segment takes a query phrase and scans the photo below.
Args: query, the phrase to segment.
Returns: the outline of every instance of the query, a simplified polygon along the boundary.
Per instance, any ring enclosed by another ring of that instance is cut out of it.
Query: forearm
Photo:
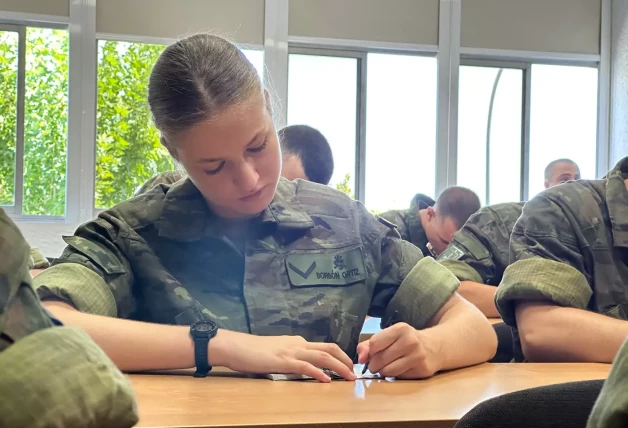
[[[499,318],[500,314],[497,310],[494,299],[497,287],[487,285],[470,281],[462,281],[458,290],[458,293],[465,299],[474,305],[488,318]]]
[[[80,312],[66,303],[54,301],[44,301],[42,305],[66,325],[79,327],[87,332],[117,366],[121,370],[126,372],[191,368],[195,366],[194,357],[194,344],[189,334],[189,327],[154,324],[100,316]],[[226,356],[224,343],[231,332],[219,330],[217,336],[209,342],[209,358],[210,364],[218,366],[225,365]]]
[[[524,354],[527,360],[537,362],[590,362],[611,363],[621,346],[628,336],[628,322],[587,311],[568,307],[562,307],[546,303],[520,303],[516,309],[517,324]]]
[[[446,305],[447,307],[440,317],[437,315],[434,326],[422,331],[423,334],[428,335],[433,346],[437,361],[439,361],[438,370],[447,370],[485,362],[494,356],[497,348],[497,337],[490,323],[475,307],[455,294]]]

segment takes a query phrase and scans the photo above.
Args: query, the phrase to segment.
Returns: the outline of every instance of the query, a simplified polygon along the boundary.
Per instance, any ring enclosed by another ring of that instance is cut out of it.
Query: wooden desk
[[[228,427],[249,428],[253,427],[276,428],[297,427],[336,428],[350,424],[352,428],[425,427],[433,428],[452,427],[458,419],[480,402],[499,395],[531,387],[571,381],[606,378],[611,365],[597,364],[484,364],[479,366],[441,374],[425,381],[360,380],[353,382],[335,381],[330,384],[312,382],[275,382],[264,379],[252,379],[220,372],[203,379],[173,375],[130,375],[131,381],[135,389],[139,407],[140,420],[139,427]]]
[[[367,318],[363,326],[360,336],[360,342],[367,340],[374,334],[381,331],[380,324],[380,318]],[[502,318],[488,318],[492,325],[496,323],[502,322]]]

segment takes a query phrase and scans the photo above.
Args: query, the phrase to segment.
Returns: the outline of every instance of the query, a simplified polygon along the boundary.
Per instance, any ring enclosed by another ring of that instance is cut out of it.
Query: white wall
[[[612,63],[611,74],[611,111],[610,118],[611,128],[610,161],[611,168],[620,159],[628,155],[628,0],[613,0],[612,7],[612,48],[611,59]]]
[[[62,238],[63,235],[72,235],[78,226],[78,224],[52,224],[28,223],[18,222],[18,226],[28,243],[33,247],[37,247],[46,257],[58,257],[65,247],[65,243]]]

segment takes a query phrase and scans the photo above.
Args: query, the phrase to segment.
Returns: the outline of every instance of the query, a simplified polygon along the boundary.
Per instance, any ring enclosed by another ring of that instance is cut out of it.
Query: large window
[[[98,47],[98,89],[95,204],[97,209],[107,208],[132,197],[138,187],[157,173],[173,169],[173,161],[165,148],[160,144],[159,133],[153,124],[147,101],[148,80],[154,63],[165,48],[165,45],[158,45],[100,40]],[[245,50],[245,54],[262,76],[263,64],[263,51]]]
[[[383,54],[368,54],[367,95],[365,205],[374,212],[381,212],[393,209],[404,209],[408,207],[413,196],[417,193],[423,193],[433,197],[435,188],[436,109],[437,105],[437,82],[436,59],[427,57]]]
[[[522,128],[523,98],[523,70],[519,69],[476,66],[460,66],[460,73],[458,127],[458,150],[457,183],[476,191],[483,205],[521,200],[521,155],[523,136]]]
[[[0,90],[2,100],[0,104],[0,205],[7,205],[12,214],[63,216],[65,212],[68,90],[69,68],[69,39],[67,30],[26,27],[17,27],[15,31],[0,31]],[[25,47],[22,56],[20,45]]]
[[[288,98],[287,121],[288,125],[302,124],[311,126],[319,130],[329,140],[334,159],[334,171],[330,185],[344,190],[353,196],[355,191],[357,107],[358,58],[311,55],[289,54]]]
[[[582,178],[594,180],[596,171],[597,111],[598,73],[597,68],[585,67],[542,65],[532,65],[532,80],[531,102],[529,194],[531,198],[544,189],[544,170],[551,161],[561,158],[570,158],[579,165]]]

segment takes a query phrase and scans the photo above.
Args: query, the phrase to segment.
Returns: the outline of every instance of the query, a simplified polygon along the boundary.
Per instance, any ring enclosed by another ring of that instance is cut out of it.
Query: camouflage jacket
[[[625,262],[628,249],[628,194],[623,181],[628,177],[628,158],[624,158],[608,176],[607,180],[583,180],[565,183],[546,190],[527,203],[513,230],[510,246],[510,265],[506,270],[496,295],[496,304],[505,322],[515,328],[514,306],[517,301],[546,300],[558,305],[588,310],[626,320],[628,313],[628,267]]]
[[[157,185],[162,184],[166,184],[171,185],[184,178],[188,176],[185,171],[177,170],[173,170],[160,173],[151,178],[144,183],[141,187],[136,190],[135,196],[138,196],[142,194],[147,192]]]
[[[505,203],[484,207],[470,217],[463,227],[455,234],[451,242],[445,251],[439,255],[437,260],[455,274],[460,281],[470,281],[497,286],[501,281],[504,271],[509,263],[509,246],[510,236],[517,220],[521,214],[524,203]]]
[[[406,210],[394,210],[386,212],[380,215],[381,217],[397,226],[398,231],[403,239],[410,242],[421,250],[424,255],[430,255],[427,245],[429,242],[422,224],[419,211],[434,205],[435,201],[426,195],[420,194],[416,194],[411,201],[410,208]]]
[[[588,421],[587,428],[624,428],[628,426],[628,389],[626,383],[628,376],[628,339],[623,345],[614,360],[611,371],[594,406]]]
[[[133,392],[128,381],[118,370],[100,348],[80,329],[60,326],[41,306],[31,284],[31,278],[28,270],[30,262],[29,248],[17,228],[0,208],[0,316],[0,427],[129,427],[134,425],[138,419]]]
[[[190,180],[179,181],[171,187],[161,186],[100,214],[99,218],[78,228],[74,236],[64,238],[68,246],[54,265],[37,276],[35,282],[42,299],[53,297],[64,299],[81,311],[151,322],[187,325],[199,319],[212,319],[221,328],[260,335],[300,335],[310,341],[335,342],[350,355],[354,355],[365,315],[383,318],[383,325],[403,320],[417,328],[423,328],[460,284],[451,273],[430,258],[423,259],[417,248],[400,239],[396,230],[379,222],[361,204],[330,188],[300,180],[293,182],[281,179],[272,202],[260,216],[250,222],[248,230],[240,230],[241,242],[236,233],[227,233],[230,226],[210,212],[201,194]]]

